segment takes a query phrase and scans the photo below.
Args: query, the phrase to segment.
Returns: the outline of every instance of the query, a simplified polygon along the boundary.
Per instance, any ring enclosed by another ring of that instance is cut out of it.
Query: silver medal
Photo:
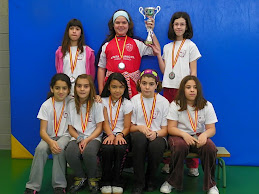
[[[175,73],[172,71],[173,72],[169,73],[169,77],[170,79],[174,79],[175,77]]]
[[[122,62],[121,61],[118,65],[118,68],[121,70],[125,69],[125,64]]]
[[[74,83],[75,81],[75,79],[72,75],[70,78],[71,83]]]

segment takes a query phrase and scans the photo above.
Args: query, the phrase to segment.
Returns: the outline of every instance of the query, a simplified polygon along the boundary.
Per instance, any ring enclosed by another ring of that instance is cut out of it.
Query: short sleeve
[[[103,107],[102,103],[96,103],[94,104],[95,108],[95,119],[96,123],[99,123],[104,121],[103,111]]]
[[[205,108],[206,108],[205,111],[205,124],[212,124],[218,122],[217,118],[213,105],[209,102],[207,102],[207,104]]]
[[[191,41],[190,44],[190,50],[189,61],[191,62],[197,60],[201,57],[201,55],[196,45],[196,44]]]
[[[178,121],[179,119],[178,110],[179,108],[174,101],[170,104],[170,105],[167,117],[168,120],[173,120]]]
[[[124,107],[124,114],[130,114],[128,113],[132,112],[133,108],[132,107],[132,102],[130,100],[124,99],[125,106]]]
[[[108,42],[106,43],[102,46],[102,50],[100,56],[98,64],[98,67],[105,68],[106,68],[106,62],[107,64],[106,57],[106,53],[105,52]]]
[[[46,120],[47,122],[49,117],[48,112],[48,108],[46,104],[46,103],[47,102],[43,103],[41,107],[37,116],[37,118],[41,120]]]

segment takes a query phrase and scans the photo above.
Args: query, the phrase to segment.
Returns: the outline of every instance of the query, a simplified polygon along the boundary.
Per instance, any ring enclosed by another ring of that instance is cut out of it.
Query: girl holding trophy
[[[107,38],[105,43],[102,46],[98,54],[98,73],[97,73],[99,93],[101,93],[104,87],[104,85],[109,75],[115,72],[122,73],[126,79],[129,90],[129,94],[130,98],[138,93],[136,88],[136,84],[141,75],[139,70],[142,56],[147,55],[153,55],[153,51],[151,47],[148,46],[138,39],[134,38],[133,29],[134,24],[131,17],[127,11],[120,9],[114,13],[112,17],[108,23],[110,33]],[[153,41],[155,46],[160,48],[159,42],[153,33]],[[154,29],[154,19],[151,18],[151,22],[146,24],[149,28]]]

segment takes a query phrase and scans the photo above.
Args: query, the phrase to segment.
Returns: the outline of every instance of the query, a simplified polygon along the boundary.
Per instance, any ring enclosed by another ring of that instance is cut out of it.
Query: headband
[[[130,22],[128,14],[124,11],[120,10],[120,11],[115,12],[113,16],[113,24],[114,22],[117,18],[117,17],[122,16],[126,18],[128,22]]]
[[[155,76],[157,82],[158,80],[159,82],[159,77],[156,71],[155,71],[151,69],[147,69],[143,71],[142,72],[140,75],[141,77],[146,74],[150,74],[154,76]]]

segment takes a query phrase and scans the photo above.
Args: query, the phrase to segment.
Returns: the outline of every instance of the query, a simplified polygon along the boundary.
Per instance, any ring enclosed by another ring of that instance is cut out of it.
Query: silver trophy
[[[143,9],[143,7],[139,7],[139,11],[144,17],[144,19],[148,18],[147,21],[147,23],[150,23],[151,22],[150,18],[154,18],[155,19],[156,14],[160,11],[161,7],[159,6],[155,7],[157,8],[153,7],[147,7]],[[149,28],[146,26],[148,34],[147,38],[145,42],[147,44],[153,44],[152,36],[153,34],[153,30],[150,28]],[[143,12],[144,9],[144,14]]]

